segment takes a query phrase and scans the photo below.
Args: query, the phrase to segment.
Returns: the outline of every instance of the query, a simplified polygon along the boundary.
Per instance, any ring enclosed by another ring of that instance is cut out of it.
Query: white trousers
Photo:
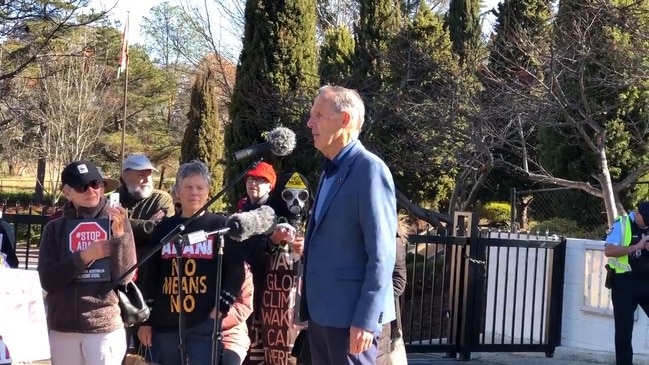
[[[64,333],[50,330],[49,334],[51,358],[51,365],[121,365],[127,349],[125,330],[123,328],[113,332],[96,334],[68,333]]]

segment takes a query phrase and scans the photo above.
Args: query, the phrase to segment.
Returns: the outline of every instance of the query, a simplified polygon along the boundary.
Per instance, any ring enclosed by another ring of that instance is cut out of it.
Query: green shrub
[[[506,202],[488,202],[480,205],[479,204],[478,211],[480,218],[486,219],[490,223],[506,223],[510,222],[511,216],[511,205]]]
[[[570,233],[573,233],[581,230],[577,222],[570,220],[562,218],[552,218],[544,221],[534,222],[530,222],[529,232],[533,234],[545,235],[546,231],[547,231],[549,235],[556,234],[562,236],[569,236]]]
[[[534,222],[530,222],[530,227],[529,231],[532,235],[537,233],[541,236],[545,236],[546,232],[550,235],[557,234],[555,235],[572,238],[584,238],[601,240],[605,238],[607,229],[606,225],[599,226],[595,228],[591,227],[585,227],[581,226],[576,222],[568,219],[560,218],[553,218],[544,221]]]
[[[18,224],[17,244],[21,244],[28,243],[32,246],[39,246],[42,231],[42,227],[40,225],[36,224],[29,225],[25,224]]]
[[[407,286],[405,294],[410,295],[414,286],[415,293],[420,293],[431,289],[433,284],[433,277],[441,275],[444,265],[444,256],[441,252],[431,257],[427,260],[424,255],[408,253],[406,257]],[[441,278],[436,280],[440,282]],[[424,268],[426,276],[424,276]]]
[[[29,190],[17,191],[4,191],[0,192],[0,204],[4,203],[6,202],[8,206],[14,205],[17,201],[22,204],[26,204],[34,200],[34,195],[33,188]]]

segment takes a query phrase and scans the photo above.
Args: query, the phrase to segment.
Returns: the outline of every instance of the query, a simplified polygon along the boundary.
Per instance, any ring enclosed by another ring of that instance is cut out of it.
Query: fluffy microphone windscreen
[[[255,235],[270,233],[274,228],[276,223],[276,217],[273,209],[268,206],[262,206],[262,207],[248,212],[238,213],[234,214],[228,218],[227,226],[231,228],[229,234],[232,239],[236,241],[243,241]]]
[[[295,133],[291,130],[285,127],[277,127],[270,131],[267,136],[267,140],[272,146],[271,151],[274,155],[281,156],[287,156],[293,151],[296,146],[296,137]]]

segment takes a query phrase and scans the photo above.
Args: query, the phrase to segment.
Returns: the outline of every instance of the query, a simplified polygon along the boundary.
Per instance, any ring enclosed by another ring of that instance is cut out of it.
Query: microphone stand
[[[188,226],[196,220],[214,203],[219,199],[230,189],[242,180],[248,171],[256,167],[259,163],[263,161],[263,157],[257,156],[253,162],[242,172],[231,181],[220,191],[195,213],[183,223],[178,225],[174,228],[153,248],[138,262],[137,262],[117,278],[105,285],[102,294],[106,295],[117,287],[130,274],[150,259],[163,247],[172,241],[176,248],[178,275],[179,295],[179,345],[182,364],[187,363],[187,358],[185,353],[184,328],[184,310],[182,301],[184,298],[184,294],[182,286],[182,269],[181,265],[182,251],[184,245],[181,238],[182,234]],[[220,281],[222,268],[220,265],[217,275],[219,288],[216,294],[216,305],[218,311],[220,290]],[[222,246],[220,242],[219,254],[217,256],[217,263],[222,264]],[[216,342],[217,335],[213,334]],[[215,354],[212,354],[213,359]]]
[[[222,320],[220,317],[220,295],[222,280],[222,270],[219,269],[216,274],[215,314],[215,318],[212,337],[212,350],[211,365],[218,365],[220,360],[220,353],[219,349],[222,338],[221,328]],[[223,234],[218,234],[217,266],[218,268],[222,267],[224,243],[225,242]]]

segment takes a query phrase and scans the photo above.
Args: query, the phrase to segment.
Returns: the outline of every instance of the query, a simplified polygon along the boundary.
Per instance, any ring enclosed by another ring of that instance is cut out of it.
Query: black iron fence
[[[478,227],[477,213],[456,214],[454,236],[438,235],[436,231],[410,237],[410,252],[408,256],[408,287],[402,301],[402,319],[405,343],[409,352],[430,352],[447,353],[451,358],[459,354],[462,360],[469,360],[471,352],[542,352],[551,357],[560,341],[566,241],[562,239],[543,236],[525,235],[483,230]]]
[[[36,269],[38,254],[38,248],[42,231],[49,218],[49,215],[55,211],[56,207],[50,206],[39,206],[32,203],[24,204],[20,202],[8,203],[6,201],[1,203],[2,219],[12,225],[14,248],[19,260],[19,268],[30,269]]]

